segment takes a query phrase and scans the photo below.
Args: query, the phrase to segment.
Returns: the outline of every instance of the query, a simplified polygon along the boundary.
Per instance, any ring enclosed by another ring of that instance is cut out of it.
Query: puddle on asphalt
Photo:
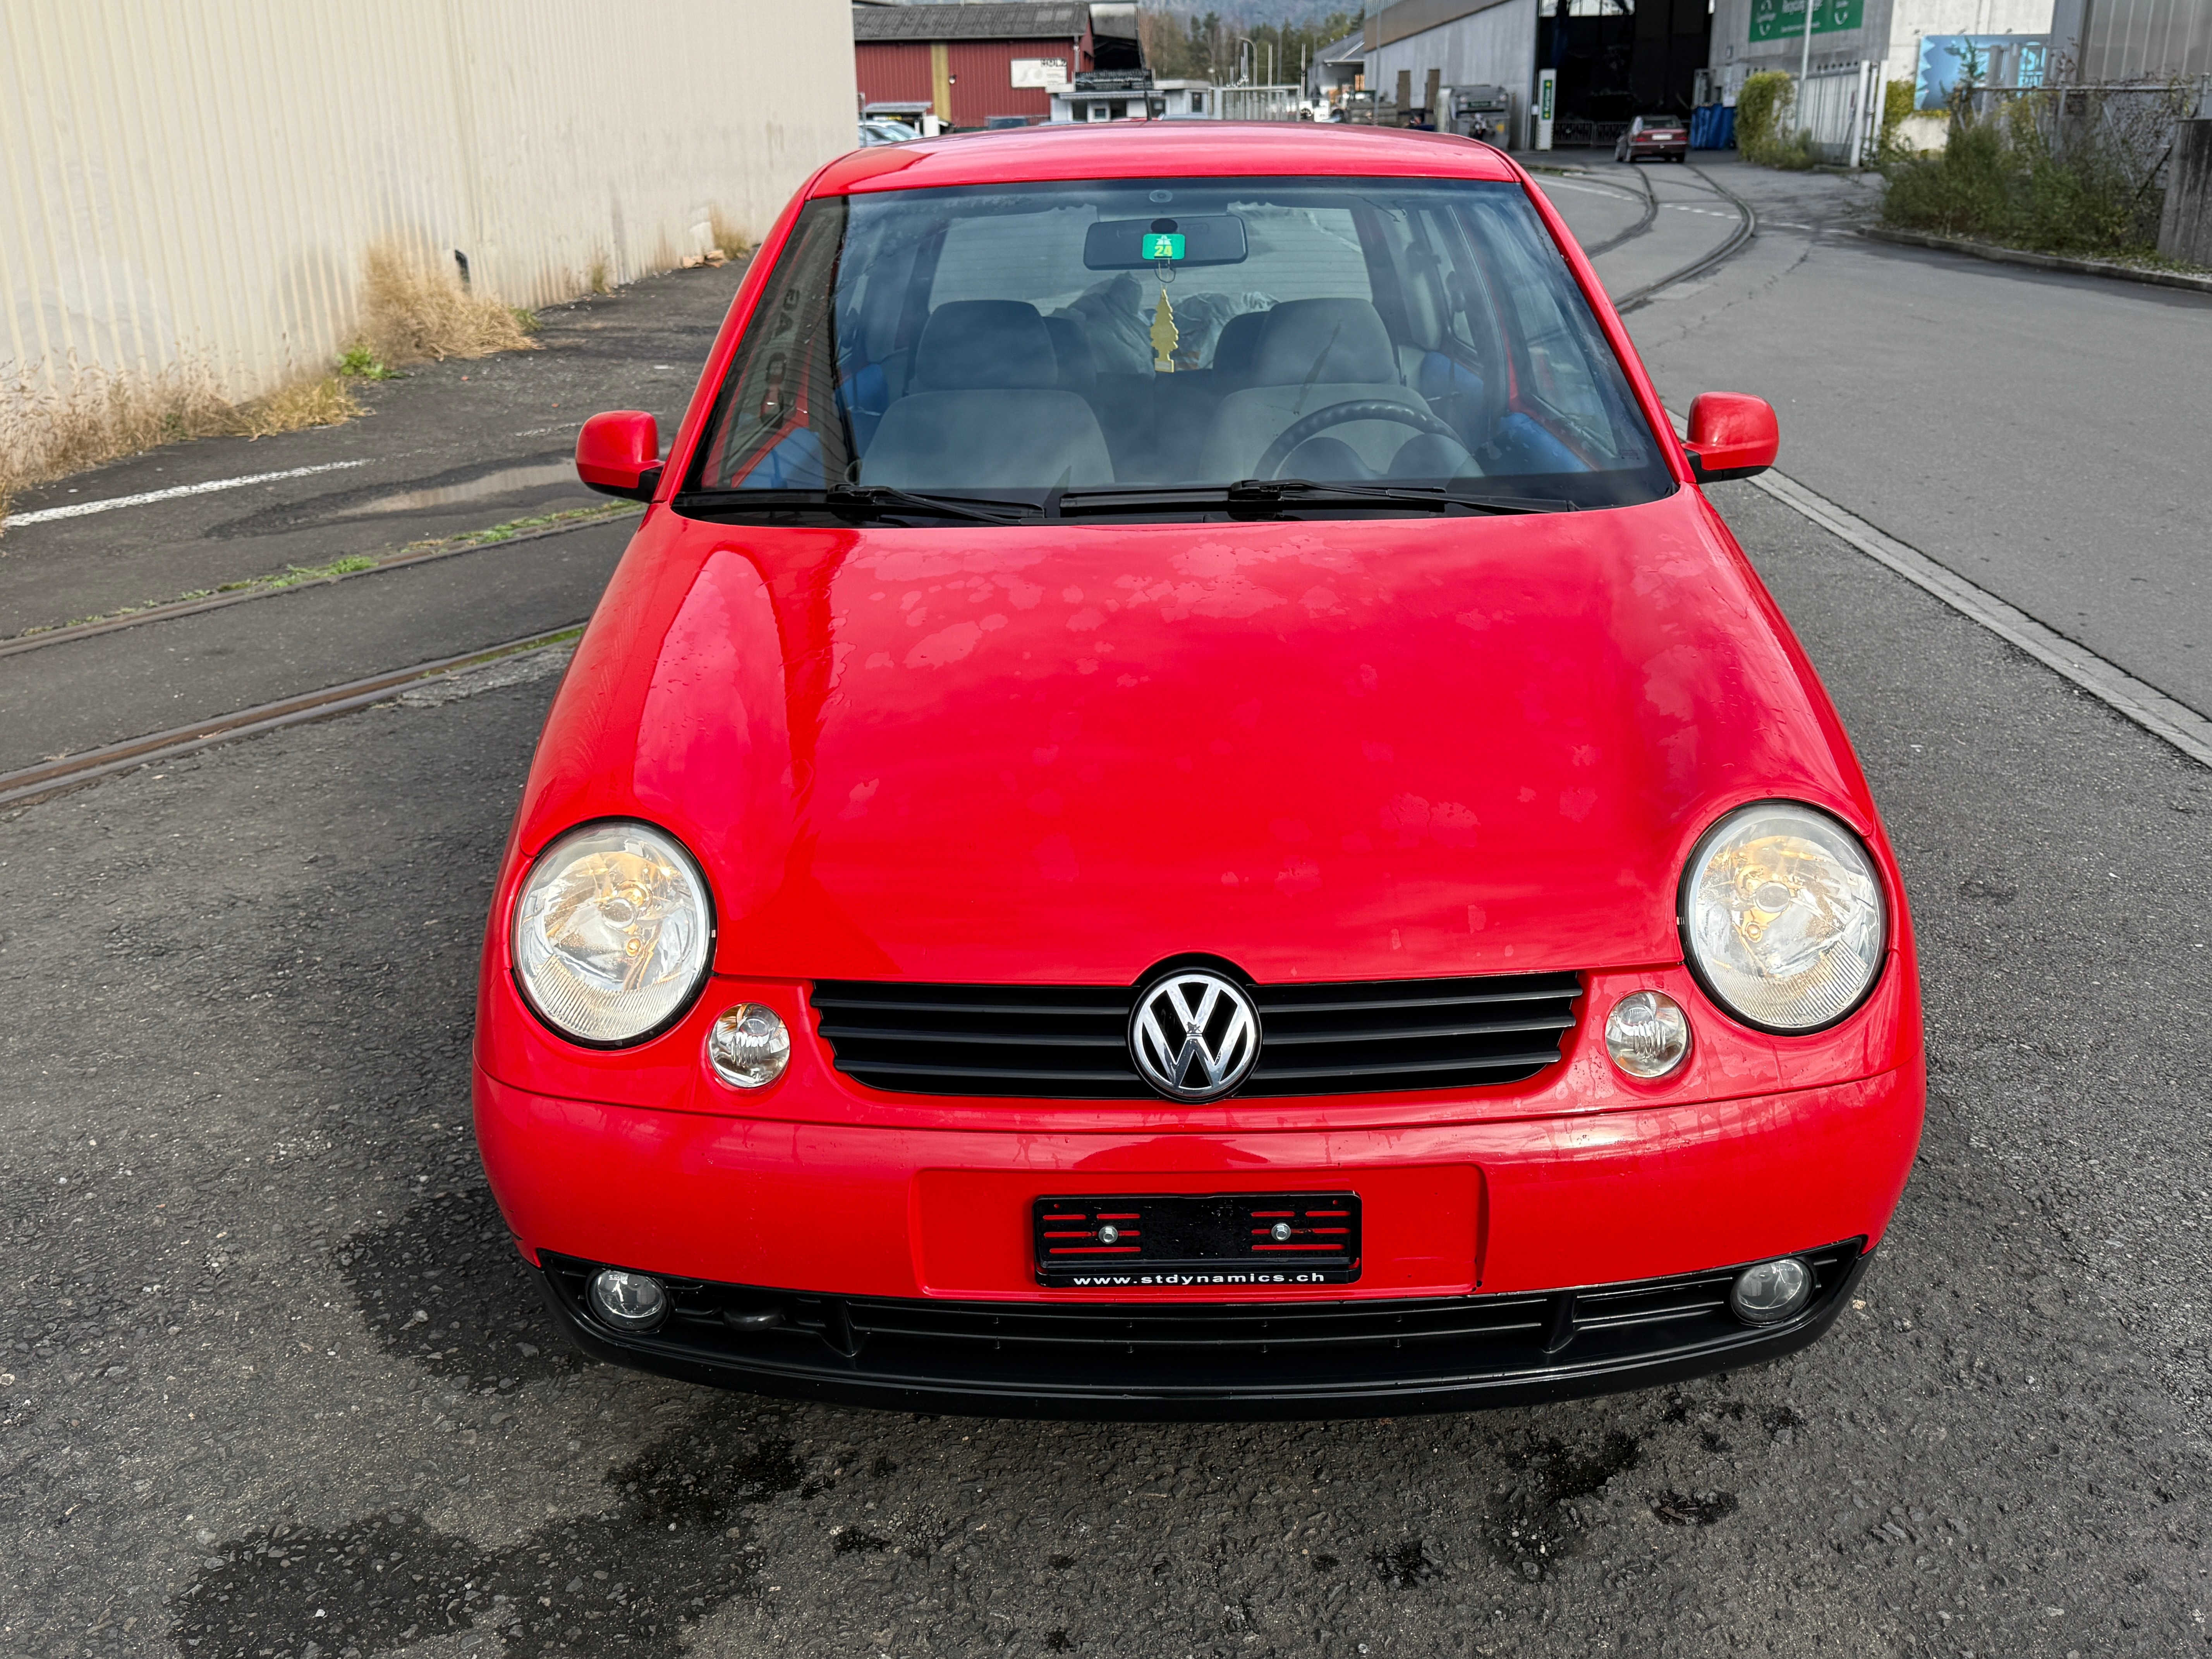
[[[331,1531],[279,1522],[209,1547],[191,1582],[171,1598],[171,1639],[192,1659],[235,1659],[257,1653],[299,1659],[366,1659],[447,1633],[495,1632],[505,1659],[674,1659],[687,1649],[687,1628],[732,1598],[757,1595],[763,1554],[756,1539],[757,1507],[802,1487],[804,1471],[789,1438],[775,1431],[782,1415],[735,1397],[711,1401],[606,1480],[613,1501],[599,1515],[553,1518],[518,1530],[514,1543],[487,1548],[430,1526],[413,1510],[386,1509]]]
[[[573,464],[564,461],[500,470],[468,481],[381,496],[345,509],[349,515],[414,511],[455,505],[576,480]]]

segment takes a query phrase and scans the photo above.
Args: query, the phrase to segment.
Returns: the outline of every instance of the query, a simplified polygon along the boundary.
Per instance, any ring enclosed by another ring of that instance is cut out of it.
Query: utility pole
[[[1806,101],[1805,87],[1809,70],[1809,49],[1813,24],[1814,8],[1819,0],[1804,0],[1805,7],[1804,29],[1801,51],[1801,67],[1795,94],[1797,106],[1796,112],[1801,129],[1805,125],[1803,120]]]

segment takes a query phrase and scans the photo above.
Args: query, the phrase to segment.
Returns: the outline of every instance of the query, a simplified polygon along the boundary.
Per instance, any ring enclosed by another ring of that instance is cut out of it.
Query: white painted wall
[[[1753,73],[1779,69],[1796,75],[1805,49],[1802,35],[1792,35],[1783,40],[1751,42],[1749,36],[1752,0],[1716,0],[1708,59],[1717,76],[1739,64]],[[1811,40],[1810,63],[1813,69],[1834,68],[1887,56],[1893,6],[1909,3],[1909,0],[1864,0],[1860,28],[1816,33]]]
[[[512,304],[534,306],[574,295],[596,260],[618,282],[677,262],[714,210],[757,237],[809,170],[855,143],[855,84],[848,0],[0,0],[0,380],[65,390],[76,364],[131,375],[193,362],[213,371],[227,396],[242,399],[331,360],[352,331],[362,252],[392,239],[450,272],[455,248],[468,253],[474,287]]]
[[[2051,29],[2054,0],[1866,0],[1860,29],[1815,33],[1811,41],[1811,63],[1815,69],[1870,59],[1884,64],[1884,80],[1912,80],[1917,76],[1919,41],[1923,34],[2044,34]],[[1717,74],[1741,64],[1753,72],[1778,68],[1796,73],[1803,48],[1802,38],[1753,43],[1748,40],[1751,0],[1716,0],[1710,61]]]
[[[1917,75],[1919,41],[1923,35],[1983,34],[2047,34],[2052,27],[2053,0],[1892,0],[1894,11],[1885,59],[1885,79],[1912,81]]]

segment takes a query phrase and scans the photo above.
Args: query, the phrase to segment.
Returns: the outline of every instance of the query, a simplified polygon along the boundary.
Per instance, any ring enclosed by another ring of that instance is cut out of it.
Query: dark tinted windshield
[[[1471,181],[1170,179],[883,192],[809,203],[767,284],[730,369],[685,491],[723,511],[744,508],[721,492],[890,490],[1051,507],[1058,499],[1275,479],[1410,489],[1443,488],[1549,508],[1647,501],[1674,487],[1615,357],[1531,204],[1517,185]]]

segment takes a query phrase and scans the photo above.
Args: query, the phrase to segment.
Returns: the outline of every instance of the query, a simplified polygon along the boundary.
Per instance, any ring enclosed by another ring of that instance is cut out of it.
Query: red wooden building
[[[1042,122],[1050,114],[1048,88],[1088,70],[1141,68],[1133,4],[1082,4],[1079,0],[972,0],[969,3],[856,4],[853,9],[857,76],[863,107],[890,104],[927,105],[947,125],[980,129],[997,118]]]

